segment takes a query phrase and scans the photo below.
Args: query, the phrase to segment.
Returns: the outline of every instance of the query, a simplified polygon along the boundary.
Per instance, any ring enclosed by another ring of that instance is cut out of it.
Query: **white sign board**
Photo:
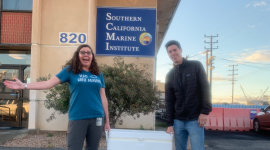
[[[59,32],[59,43],[62,44],[87,44],[87,34],[85,33],[68,32],[67,32]]]

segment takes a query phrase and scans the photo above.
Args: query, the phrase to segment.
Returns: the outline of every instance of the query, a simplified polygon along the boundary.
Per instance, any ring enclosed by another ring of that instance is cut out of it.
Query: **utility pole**
[[[203,54],[206,54],[206,71],[207,79],[209,79],[208,76],[208,64],[209,66],[208,59],[208,52],[211,52],[209,50],[205,50],[207,51],[203,52]]]
[[[210,51],[210,57],[208,63],[209,67],[210,65],[209,71],[210,69],[210,85],[211,97],[211,101],[212,99],[212,71],[215,67],[213,66],[214,56],[213,58],[212,53],[213,49],[218,49],[218,45],[217,48],[212,48],[212,45],[216,43],[218,43],[218,41],[214,42],[213,41],[212,42],[213,38],[218,37],[218,33],[217,36],[208,36],[204,35],[205,38],[210,38],[210,42],[203,41],[206,43],[210,44],[210,48],[206,48],[205,46],[205,49],[209,49]]]
[[[234,71],[239,71],[237,70],[239,69],[235,70],[234,67],[235,66],[239,66],[237,65],[229,65],[229,67],[233,67],[233,69],[228,71],[232,71],[232,74],[230,75],[229,73],[229,77],[230,76],[232,76],[232,80],[228,80],[231,81],[232,81],[232,105],[233,103],[234,89],[234,81],[238,81],[236,80],[234,80],[234,75],[238,75],[239,74],[234,74]]]

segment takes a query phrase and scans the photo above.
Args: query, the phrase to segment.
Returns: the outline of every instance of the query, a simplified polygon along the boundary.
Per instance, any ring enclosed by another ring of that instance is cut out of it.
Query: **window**
[[[32,9],[33,1],[31,0],[3,0],[2,3],[2,10],[27,10],[31,11]]]
[[[270,114],[270,106],[268,106],[265,110],[266,113],[269,114]]]
[[[21,52],[19,51],[15,51],[17,52],[4,53],[0,53],[0,63],[3,64],[15,64],[30,65],[31,63],[31,56],[30,51]]]

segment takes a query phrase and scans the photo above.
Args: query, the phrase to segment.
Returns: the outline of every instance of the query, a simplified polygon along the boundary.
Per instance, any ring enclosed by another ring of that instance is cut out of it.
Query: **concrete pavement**
[[[8,129],[10,130],[2,130],[1,128],[0,133],[0,145],[4,143],[9,140],[16,138],[19,138],[24,136],[28,134],[29,130],[28,129],[12,130]]]

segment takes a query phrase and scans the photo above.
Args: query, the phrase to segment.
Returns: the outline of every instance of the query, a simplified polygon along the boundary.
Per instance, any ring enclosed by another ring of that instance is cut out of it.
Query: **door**
[[[261,119],[262,124],[261,122],[261,127],[268,128],[270,128],[270,106],[268,106],[264,111],[265,114],[261,116],[262,121]]]
[[[8,88],[4,86],[3,82],[6,80],[14,80],[14,76],[23,82],[27,82],[27,80],[29,81],[30,70],[30,66],[28,65],[1,65],[0,68],[0,126],[11,127],[27,127],[28,125],[29,99],[29,90],[13,90]]]

